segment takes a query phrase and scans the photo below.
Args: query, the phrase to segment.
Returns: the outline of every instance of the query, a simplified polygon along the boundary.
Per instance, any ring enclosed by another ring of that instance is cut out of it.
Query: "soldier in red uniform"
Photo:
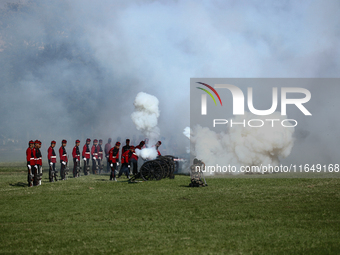
[[[94,139],[93,144],[91,149],[92,161],[92,173],[95,174],[97,173],[97,169],[98,167],[97,163],[98,155],[98,150],[97,146],[98,144],[98,140],[96,139]]]
[[[37,186],[41,185],[42,173],[42,155],[40,150],[41,144],[42,143],[38,140],[36,140],[35,143],[35,169],[33,185],[36,186]]]
[[[68,161],[66,149],[65,147],[66,147],[67,142],[66,140],[62,140],[62,144],[60,148],[59,149],[59,154],[60,158],[61,168],[60,172],[61,180],[65,180],[66,176],[65,177],[65,172]]]
[[[110,149],[109,154],[109,161],[111,169],[110,181],[111,180],[112,180],[116,181],[115,172],[115,171],[119,165],[119,154],[120,142],[116,142],[115,146],[114,147]]]
[[[57,178],[57,172],[55,168],[56,160],[56,154],[54,150],[55,144],[56,146],[56,141],[51,141],[51,145],[48,149],[47,152],[48,152],[48,156],[49,170],[49,181],[52,182],[54,181],[53,179],[54,177],[55,181],[58,181]]]
[[[104,140],[100,139],[97,147],[98,149],[97,148],[98,152],[98,160],[99,172],[98,171],[99,175],[103,169],[103,162],[102,164],[103,158],[103,149],[102,147],[103,141]]]
[[[27,168],[28,170],[28,186],[31,187],[34,185],[32,184],[33,178],[33,174],[35,163],[35,154],[34,145],[34,141],[30,140],[32,141],[29,141],[29,146],[26,151]]]
[[[123,154],[123,150],[122,148],[121,164],[122,164],[118,175],[118,177],[119,179],[124,172],[126,176],[129,180],[130,169],[129,160],[129,154],[131,146],[129,146],[129,150],[125,150]]]
[[[132,146],[131,146],[129,154],[129,165],[133,167],[133,175],[137,174],[138,170],[138,166],[137,161],[138,163],[138,157],[136,153],[135,152],[135,148]]]
[[[90,149],[89,145],[90,146],[91,139],[89,138],[87,138],[86,143],[83,148],[82,155],[84,162],[84,175],[88,175],[89,173],[89,162],[91,153]]]
[[[121,157],[123,157],[124,153],[127,151],[129,151],[130,147],[130,139],[126,139],[126,145],[122,147]],[[126,167],[128,166],[128,162],[124,162],[126,161],[122,159],[124,158],[121,158],[121,164],[122,162],[121,169]],[[119,178],[121,174],[119,174],[118,178]]]
[[[76,140],[75,143],[75,145],[72,152],[73,162],[74,162],[73,175],[74,178],[80,177],[80,149],[79,151],[80,140]]]
[[[109,137],[108,142],[105,146],[105,156],[107,160],[107,172],[111,171],[110,170],[109,156],[109,152],[111,148],[111,143],[112,139],[110,138]]]

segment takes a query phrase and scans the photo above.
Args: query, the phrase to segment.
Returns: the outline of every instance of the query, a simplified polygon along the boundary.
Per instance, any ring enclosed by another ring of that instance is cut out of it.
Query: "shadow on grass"
[[[28,183],[20,182],[15,183],[13,184],[14,183],[9,184],[10,186],[15,187],[28,187]]]

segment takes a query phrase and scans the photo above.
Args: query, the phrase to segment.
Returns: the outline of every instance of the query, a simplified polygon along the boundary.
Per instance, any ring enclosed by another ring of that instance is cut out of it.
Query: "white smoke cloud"
[[[280,158],[284,158],[289,155],[294,144],[294,140],[293,135],[294,131],[294,127],[283,127],[277,120],[272,128],[272,122],[265,121],[265,119],[278,119],[282,121],[283,117],[277,112],[269,116],[256,116],[248,112],[243,116],[238,116],[233,119],[234,122],[243,122],[244,118],[246,123],[251,119],[262,119],[265,123],[263,127],[257,128],[248,126],[238,125],[229,128],[228,132],[217,133],[206,127],[202,127],[198,125],[193,128],[191,135],[192,154],[204,162],[208,166],[216,166],[216,164],[223,166],[236,166],[238,170],[242,166],[256,166],[269,164],[274,166],[279,164]],[[184,133],[187,136],[189,128],[187,127]]]
[[[185,135],[189,140],[192,132],[190,128],[191,127],[186,127],[183,132],[184,136]]]
[[[138,157],[142,157],[145,160],[151,160],[155,159],[158,155],[157,150],[156,151],[155,147],[152,147],[148,148],[143,148],[142,150],[136,149],[135,151]]]
[[[149,143],[145,146],[151,145],[151,146],[155,144],[160,135],[160,130],[157,125],[158,125],[158,117],[160,116],[159,105],[159,100],[154,96],[143,92],[139,92],[136,97],[134,102],[135,110],[131,115],[132,120],[136,126],[137,130],[141,131],[149,139]],[[141,150],[136,150],[136,154],[144,159],[149,159],[149,160],[157,158],[157,152],[155,147],[151,147],[149,148],[145,148]]]
[[[159,104],[159,100],[155,96],[142,92],[137,94],[134,102],[135,110],[131,115],[133,121],[136,126],[137,130],[140,130],[146,137],[150,139],[150,142],[154,142],[158,139],[160,135],[160,131],[158,127],[158,118],[160,114],[159,107],[158,109]]]

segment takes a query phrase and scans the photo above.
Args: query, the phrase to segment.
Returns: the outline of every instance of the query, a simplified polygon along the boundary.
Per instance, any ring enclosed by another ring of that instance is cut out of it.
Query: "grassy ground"
[[[109,177],[104,175],[94,175],[52,183],[48,182],[47,173],[44,173],[42,186],[30,188],[26,187],[26,169],[20,165],[0,166],[0,254],[110,254],[114,253],[129,254],[308,254],[340,254],[340,179],[236,179],[212,178],[207,180],[210,186],[203,188],[188,188],[189,176],[178,176],[173,180],[165,180],[132,184],[127,183],[125,177],[116,183],[108,181]]]

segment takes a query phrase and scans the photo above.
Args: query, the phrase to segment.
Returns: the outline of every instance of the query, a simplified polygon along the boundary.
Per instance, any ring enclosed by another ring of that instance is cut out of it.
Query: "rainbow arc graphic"
[[[217,97],[222,107],[222,102],[220,97],[216,90],[211,86],[207,84],[200,82],[196,82],[198,83],[205,86],[211,90]],[[217,103],[214,96],[213,95],[209,90],[199,87],[197,87],[197,88],[206,92],[213,100],[215,104],[216,106],[217,104]]]

